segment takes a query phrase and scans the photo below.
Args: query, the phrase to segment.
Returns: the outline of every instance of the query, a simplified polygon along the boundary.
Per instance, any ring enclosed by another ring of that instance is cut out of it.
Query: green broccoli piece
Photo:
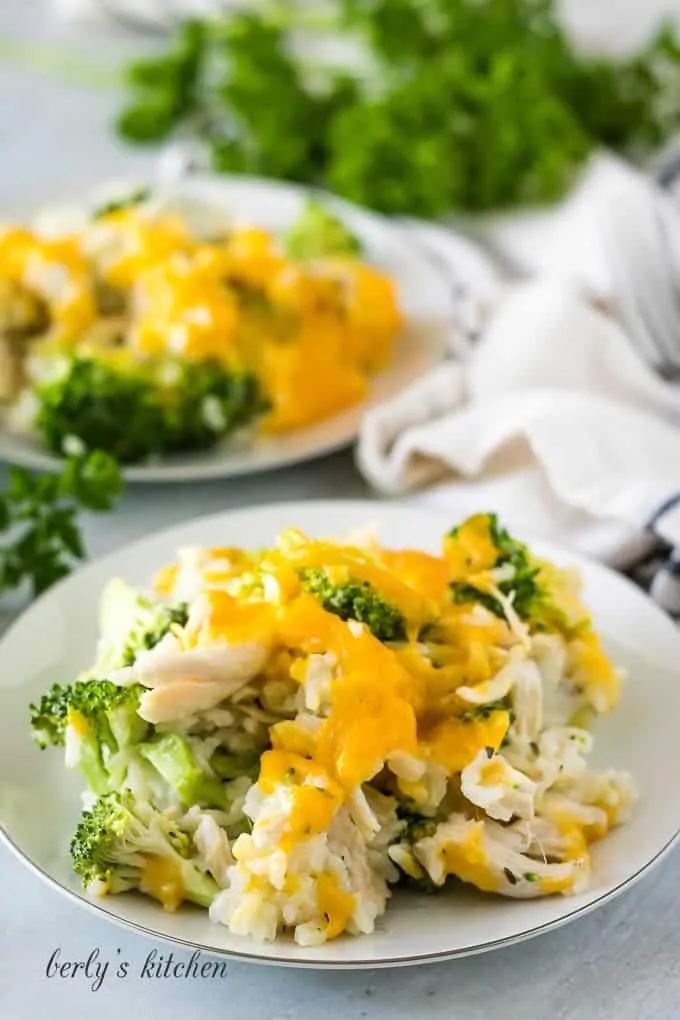
[[[433,818],[427,817],[407,811],[403,810],[398,813],[400,818],[405,824],[405,828],[403,837],[408,843],[413,844],[422,839],[433,836],[436,832],[438,822]]]
[[[153,649],[174,626],[184,627],[188,619],[188,605],[182,602],[172,603],[159,603],[146,598],[135,588],[119,578],[113,578],[106,586],[102,595],[100,607],[100,638],[96,663],[93,670],[94,674],[104,674],[133,664],[140,651]]]
[[[45,749],[49,746],[64,746],[65,732],[70,701],[74,687],[55,683],[47,693],[42,696],[39,702],[30,704],[31,721],[30,719],[32,735],[35,742],[41,749]]]
[[[37,408],[33,423],[38,438],[50,452],[61,456],[75,437],[89,450],[102,449],[123,463],[135,463],[160,455],[210,448],[239,428],[253,422],[268,406],[262,395],[256,375],[248,372],[232,372],[216,361],[193,362],[170,359],[153,359],[122,371],[97,358],[75,356],[65,361],[61,373],[36,387]]]
[[[394,862],[400,870],[399,884],[430,894],[439,890],[424,868],[410,851],[404,854],[406,859],[395,857]],[[398,815],[404,826],[401,838],[406,850],[422,839],[433,836],[436,832],[438,822],[434,819],[422,816],[402,806],[398,810]]]
[[[93,220],[98,220],[123,210],[140,205],[148,201],[151,196],[151,190],[147,187],[140,187],[123,197],[105,202],[95,208],[92,214]]]
[[[34,392],[38,402],[34,425],[39,440],[53,454],[62,455],[72,437],[76,437],[88,449],[102,448],[122,463],[132,463],[162,451],[166,435],[165,413],[156,391],[142,372],[119,372],[104,362],[89,358],[75,357],[68,361],[60,375],[37,386]]]
[[[38,746],[44,749],[48,746],[65,747],[68,763],[80,768],[90,788],[97,794],[103,794],[117,788],[124,778],[126,767],[120,756],[122,752],[134,747],[147,737],[150,726],[138,714],[139,700],[143,689],[138,685],[120,687],[108,681],[93,678],[67,686],[56,684],[37,703],[30,706],[32,735]]]
[[[362,253],[361,243],[349,230],[347,226],[324,205],[314,198],[308,200],[302,214],[285,236],[284,241],[287,253],[295,259],[306,260],[336,256],[358,258]]]
[[[317,598],[325,610],[338,616],[344,620],[355,620],[366,625],[381,642],[401,641],[406,639],[406,622],[402,613],[390,604],[366,582],[350,580],[347,584],[336,585],[332,583],[325,572],[320,569],[303,569],[299,574],[303,589]]]
[[[181,829],[175,821],[147,804],[136,802],[130,794],[110,794],[99,798],[91,810],[84,812],[71,842],[70,851],[74,869],[88,891],[113,895],[132,890],[138,890],[161,900],[168,909],[173,909],[184,899],[207,908],[219,890],[217,884],[191,859],[192,843],[190,835]],[[163,883],[153,881],[153,872],[163,869]]]
[[[200,362],[177,362],[177,376],[170,391],[162,398],[169,401],[166,417],[168,432],[167,443],[161,452],[185,452],[210,448],[239,429],[251,424],[272,406],[263,393],[257,376],[251,372],[235,372],[214,361],[208,360]]]
[[[515,710],[504,700],[497,701],[475,706],[462,713],[460,719],[466,722],[483,721],[488,719],[494,712],[501,711],[507,712],[510,718],[511,723],[515,720]]]
[[[132,761],[148,763],[186,809],[196,804],[226,811],[230,809],[233,800],[228,781],[247,774],[255,779],[259,765],[259,755],[234,757],[221,748],[211,754],[217,765],[213,776],[201,767],[188,741],[176,733],[160,734],[138,714],[140,698],[145,689],[142,685],[117,686],[109,681],[92,678],[66,686],[56,684],[36,704],[31,704],[31,727],[34,740],[41,749],[51,746],[64,747],[68,764],[81,770],[90,789],[99,796],[119,790],[124,786],[129,765]]]
[[[540,570],[532,561],[528,547],[512,538],[508,531],[500,526],[496,514],[487,514],[489,534],[498,554],[492,569],[508,566],[513,568],[512,576],[498,583],[498,589],[505,595],[512,598],[513,607],[521,619],[528,620],[535,614],[542,601],[546,599],[547,593],[537,580]],[[472,602],[480,604],[499,617],[503,618],[505,613],[501,602],[492,595],[464,582],[452,582],[451,587],[455,603],[462,604]],[[454,527],[449,533],[451,537],[455,537],[459,529]]]
[[[139,748],[140,753],[157,771],[176,794],[183,805],[187,808],[196,804],[206,807],[228,810],[231,805],[231,798],[228,787],[220,778],[207,775],[198,763],[188,742],[175,732],[156,736],[150,741]]]
[[[147,619],[140,619],[130,630],[120,651],[120,667],[131,666],[135,661],[138,653],[143,650],[150,650],[155,647],[170,630],[174,626],[185,627],[188,617],[188,607],[184,602],[172,605],[164,605],[154,606],[150,604],[152,611]]]
[[[229,781],[243,777],[255,780],[258,775],[260,767],[260,751],[255,751],[251,753],[236,754],[229,751],[225,748],[217,748],[209,760],[211,768],[221,779]],[[266,750],[263,746],[262,751]]]

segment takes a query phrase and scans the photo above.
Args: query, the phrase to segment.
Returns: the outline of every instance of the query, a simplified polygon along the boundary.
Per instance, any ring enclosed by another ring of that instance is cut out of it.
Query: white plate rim
[[[115,914],[85,895],[64,886],[38,864],[16,844],[0,818],[0,839],[17,859],[45,883],[70,901],[115,925],[153,939],[195,950],[207,955],[260,965],[315,970],[340,971],[384,969],[430,964],[473,956],[525,942],[571,923],[612,901],[651,872],[680,841],[680,825],[659,849],[633,873],[588,902],[547,921],[511,935],[484,941],[458,948],[389,957],[345,960],[306,960],[300,956],[262,956],[253,951],[207,945],[147,927],[129,918]],[[381,514],[404,511],[418,516],[445,530],[450,526],[451,516],[440,511],[373,499],[322,499],[261,504],[253,507],[241,507],[191,518],[123,545],[113,551],[91,561],[73,573],[86,580],[88,574],[110,567],[114,575],[117,556],[133,555],[151,540],[181,544],[181,536],[185,529],[206,526],[245,514],[254,515],[289,514],[292,518],[301,513],[343,510],[364,512],[366,521],[378,519]],[[584,566],[595,575],[612,579],[666,624],[669,635],[673,634],[680,647],[680,633],[669,618],[629,579],[603,564],[551,542],[521,536],[544,557],[565,558],[575,566]],[[26,619],[37,605],[53,598],[73,580],[73,574],[62,580],[28,607],[0,639],[0,647]]]
[[[680,840],[680,829],[647,863],[631,876],[597,898],[555,919],[513,935],[479,943],[458,949],[379,959],[325,961],[286,956],[262,956],[243,950],[236,950],[202,944],[148,928],[130,919],[111,913],[97,903],[65,887],[45,871],[17,846],[0,822],[0,842],[4,843],[16,858],[45,884],[73,903],[104,919],[115,926],[155,940],[198,951],[202,954],[262,966],[307,970],[340,971],[391,969],[435,964],[480,955],[526,942],[572,923],[612,901],[634,886],[659,865]]]

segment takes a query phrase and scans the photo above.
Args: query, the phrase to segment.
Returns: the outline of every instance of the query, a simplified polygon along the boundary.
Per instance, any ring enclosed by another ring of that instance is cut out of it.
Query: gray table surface
[[[588,918],[539,940],[481,957],[409,970],[336,974],[267,969],[232,963],[225,978],[213,981],[144,979],[138,975],[153,943],[110,925],[78,908],[39,881],[0,846],[0,1020],[81,1020],[95,1014],[103,1020],[119,1018],[127,1007],[150,1020],[229,1016],[239,1020],[286,1020],[323,1014],[328,1020],[438,1018],[477,1020],[498,1014],[507,1018],[571,1020],[675,1020],[680,1017],[680,852],[676,852],[635,889]],[[46,197],[51,189],[75,189],[99,178],[144,168],[152,157],[120,150],[106,127],[116,105],[116,96],[104,90],[64,85],[0,62],[0,213]],[[286,500],[367,494],[348,453],[265,476],[187,487],[134,487],[116,515],[87,523],[90,553],[98,555],[157,528],[212,510]],[[89,35],[51,23],[41,0],[0,0],[0,43],[6,36],[72,45],[103,64],[115,64],[117,58],[142,44],[105,31]],[[87,979],[47,978],[47,962],[58,947],[63,960],[84,960],[94,948],[112,964],[100,989],[93,992]],[[659,5],[609,0],[600,4],[571,0],[572,15],[585,14],[589,29],[606,8],[614,22]],[[130,961],[130,977],[117,981],[112,974],[119,959]]]

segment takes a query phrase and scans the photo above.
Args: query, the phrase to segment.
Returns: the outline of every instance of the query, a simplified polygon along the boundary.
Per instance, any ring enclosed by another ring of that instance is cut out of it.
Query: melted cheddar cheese
[[[290,851],[296,844],[328,830],[338,807],[344,800],[343,790],[322,766],[292,752],[274,750],[263,753],[258,784],[265,794],[272,794],[279,785],[284,785],[289,795],[290,808],[283,835],[279,847],[286,852]]]
[[[235,333],[238,321],[238,309],[235,301],[220,278],[202,265],[178,259],[152,266],[138,274],[136,282],[136,299],[139,310],[130,334],[130,342],[142,355],[153,356],[162,355],[168,351],[192,359],[217,359],[228,363],[239,360],[235,350]]]
[[[446,719],[439,722],[421,737],[431,759],[445,767],[450,774],[459,773],[485,748],[499,749],[507,733],[510,721],[509,714],[502,710],[495,710],[490,713],[488,718],[483,720],[467,720],[459,718]]]
[[[461,580],[488,571],[494,567],[500,555],[491,535],[488,515],[479,514],[472,517],[458,528],[454,534],[445,537],[443,544],[444,555],[449,567],[452,580]]]
[[[321,874],[317,880],[317,901],[319,910],[326,923],[325,935],[328,940],[335,938],[345,930],[354,910],[356,899],[354,895],[346,892],[341,888],[335,875],[329,874]]]
[[[478,822],[470,826],[466,837],[459,842],[447,842],[439,852],[446,874],[455,876],[464,882],[472,884],[482,891],[491,893],[499,891],[499,880],[497,871],[491,864],[484,847],[484,822]]]
[[[173,912],[178,909],[184,899],[184,888],[180,871],[169,858],[154,855],[150,855],[146,858],[140,885],[140,890],[158,900],[167,911]]]
[[[286,610],[279,624],[279,634],[284,643],[307,654],[331,652],[339,665],[339,677],[331,682],[331,712],[320,728],[316,743],[316,758],[349,790],[374,776],[389,755],[398,750],[413,754],[417,752],[416,707],[419,701],[419,686],[399,663],[395,656],[364,627],[355,627],[324,611],[312,597],[303,595]]]
[[[220,641],[226,641],[233,644],[256,641],[269,645],[272,641],[275,625],[275,613],[273,607],[266,603],[241,601],[223,590],[217,589],[204,592],[194,605],[185,630],[186,643],[189,648]]]

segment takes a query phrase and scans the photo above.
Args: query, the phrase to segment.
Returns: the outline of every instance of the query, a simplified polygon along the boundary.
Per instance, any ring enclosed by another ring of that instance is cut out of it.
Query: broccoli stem
[[[219,887],[209,875],[201,871],[189,861],[183,861],[180,869],[185,899],[197,905],[207,909],[219,891]]]
[[[222,748],[218,748],[212,756],[210,760],[211,769],[223,780],[232,780],[246,776],[255,780],[259,770],[259,754],[233,754]]]
[[[108,773],[104,764],[102,756],[102,746],[95,731],[86,718],[80,712],[70,709],[68,713],[68,718],[66,740],[66,760],[68,767],[79,768],[91,790],[99,796],[109,793],[111,788]]]
[[[139,748],[140,754],[152,765],[175,792],[184,806],[189,807],[196,804],[226,810],[230,805],[230,798],[224,784],[220,779],[206,775],[197,763],[190,747],[186,741],[177,734],[170,733],[155,738]]]

